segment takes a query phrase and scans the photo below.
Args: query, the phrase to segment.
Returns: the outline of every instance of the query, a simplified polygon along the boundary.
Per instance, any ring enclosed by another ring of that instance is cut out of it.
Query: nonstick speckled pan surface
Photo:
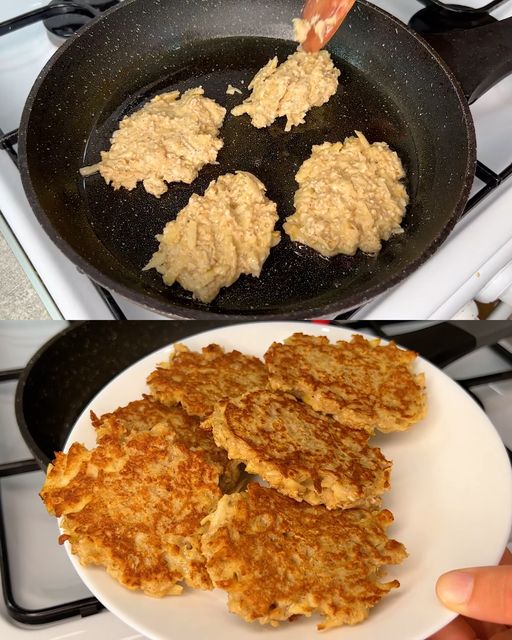
[[[285,134],[283,119],[260,131],[251,126],[248,117],[227,116],[221,135],[225,143],[216,164],[205,167],[192,185],[174,184],[159,201],[138,186],[133,192],[113,190],[97,175],[81,180],[79,167],[97,162],[119,120],[159,92],[203,85],[206,94],[231,110],[243,97],[225,95],[228,83],[245,88],[257,70],[276,54],[282,60],[293,51],[291,20],[300,13],[301,3],[294,0],[217,0],[211,1],[129,0],[88,27],[60,49],[38,79],[27,102],[20,131],[20,164],[26,193],[41,224],[60,249],[98,283],[158,312],[196,318],[221,317],[244,318],[311,317],[350,309],[365,302],[407,276],[436,250],[454,225],[464,207],[474,175],[475,152],[474,133],[467,103],[447,68],[424,42],[404,25],[381,10],[360,0],[328,48],[341,72],[340,88],[329,103],[308,113],[306,123]],[[166,287],[155,270],[141,271],[158,246],[154,236],[185,206],[192,193],[203,193],[209,182],[224,173],[240,169],[252,172],[266,184],[268,196],[279,204],[280,223],[293,212],[294,176],[314,144],[342,139],[359,129],[372,141],[386,141],[403,158],[411,201],[403,225],[405,233],[390,240],[377,257],[361,254],[326,259],[309,248],[290,242],[286,235],[271,252],[259,279],[244,275],[209,305],[201,304],[179,286]]]

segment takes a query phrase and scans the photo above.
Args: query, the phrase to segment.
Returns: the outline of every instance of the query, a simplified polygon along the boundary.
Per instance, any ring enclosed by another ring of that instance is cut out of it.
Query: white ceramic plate
[[[333,640],[423,640],[455,617],[437,601],[434,584],[440,574],[452,568],[497,563],[507,542],[511,526],[512,488],[510,463],[494,427],[477,405],[457,384],[428,362],[419,359],[416,369],[426,373],[428,400],[428,417],[408,432],[377,436],[373,441],[393,463],[392,489],[385,497],[385,504],[396,517],[389,534],[406,545],[410,556],[400,567],[390,567],[389,576],[399,578],[402,587],[382,600],[370,613],[368,620],[358,626],[335,629],[326,633]],[[317,637],[316,617],[283,624],[277,629],[244,622],[227,610],[225,593],[219,590],[203,592],[186,589],[182,596],[156,599],[123,588],[98,567],[85,568],[71,555],[75,568],[87,586],[105,606],[130,626],[154,640],[250,640],[268,638],[283,640],[303,640]],[[336,327],[293,322],[239,324],[207,332],[180,341],[195,351],[214,341],[228,350],[235,349],[261,357],[273,341],[281,341],[296,331],[328,336],[331,341],[350,338],[352,331]],[[157,363],[166,360],[171,350],[170,346],[146,357],[123,372],[98,394],[77,421],[68,442],[79,441],[94,447],[94,434],[88,418],[91,408],[98,415],[125,404],[146,392],[145,378]]]

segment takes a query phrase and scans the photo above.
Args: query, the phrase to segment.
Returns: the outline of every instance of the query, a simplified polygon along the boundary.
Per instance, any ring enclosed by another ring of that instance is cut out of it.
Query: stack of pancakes
[[[151,393],[100,417],[90,413],[98,444],[92,451],[77,443],[50,464],[41,496],[51,514],[62,517],[60,542],[68,541],[83,565],[100,564],[124,586],[155,596],[180,594],[184,584],[197,589],[221,588],[228,592],[228,608],[246,620],[274,625],[301,615],[322,614],[320,629],[361,622],[380,599],[399,584],[397,580],[382,582],[383,566],[400,563],[407,555],[403,545],[385,535],[394,515],[381,507],[382,495],[390,486],[391,463],[368,441],[376,429],[384,432],[403,431],[424,417],[426,409],[423,375],[413,373],[415,353],[358,336],[332,344],[324,337],[295,334],[282,343],[273,343],[262,360],[210,344],[198,353],[177,344],[169,362],[160,365],[146,379]]]

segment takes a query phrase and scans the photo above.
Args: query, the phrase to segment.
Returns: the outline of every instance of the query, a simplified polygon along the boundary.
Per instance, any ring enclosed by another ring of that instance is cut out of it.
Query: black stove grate
[[[26,624],[34,625],[54,622],[75,616],[85,617],[101,611],[104,607],[95,597],[91,597],[40,609],[28,609],[18,604],[15,599],[13,585],[10,572],[7,539],[2,507],[1,490],[0,482],[0,570],[3,594],[6,607],[9,615],[17,621]],[[35,460],[23,460],[8,463],[0,464],[0,478],[42,470]],[[0,382],[5,382],[15,380],[20,376],[21,370],[0,371]]]
[[[104,11],[118,4],[122,0],[51,0],[48,5],[37,8],[0,23],[0,36],[44,20],[45,27],[60,38],[66,38],[71,36],[80,28],[98,16]]]
[[[512,176],[512,162],[501,171],[497,173],[482,162],[477,160],[476,176],[483,184],[468,201],[463,215],[465,215],[488,196],[506,180]],[[50,11],[59,11],[66,12],[66,2],[62,2],[31,12],[29,20],[21,21],[18,17],[0,24],[0,36],[38,21],[47,19]],[[473,9],[456,5],[450,5],[438,0],[417,0],[422,4],[439,8],[444,11],[459,12],[463,9],[470,13],[485,13],[502,5],[512,1],[512,0],[493,0],[481,8]],[[5,133],[0,128],[0,150],[5,150],[18,168],[18,157],[16,149],[18,138],[18,129]],[[126,316],[109,291],[98,285],[91,281],[115,319],[126,320]],[[339,318],[350,318],[355,309],[345,314],[341,314]],[[84,15],[87,15],[87,9],[84,9]],[[69,4],[74,4],[68,0]]]

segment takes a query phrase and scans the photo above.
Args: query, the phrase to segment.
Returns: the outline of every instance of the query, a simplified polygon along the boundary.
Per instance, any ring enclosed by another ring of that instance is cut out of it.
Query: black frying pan
[[[226,322],[198,322],[122,321],[118,322],[84,322],[74,323],[43,346],[31,359],[23,371],[17,385],[15,403],[17,421],[24,439],[41,468],[45,469],[56,451],[62,450],[71,430],[82,411],[98,392],[118,374],[148,354],[185,337],[226,325]],[[444,366],[479,347],[494,343],[505,337],[510,337],[512,329],[510,323],[497,321],[479,322],[462,321],[457,323],[434,323],[416,331],[397,336],[396,341],[404,347],[415,350],[438,366]],[[351,323],[349,327],[363,331],[369,329],[364,323]],[[378,323],[371,323],[371,329],[379,331]]]
[[[256,71],[277,53],[281,61],[294,50],[291,22],[301,11],[301,0],[128,0],[87,27],[58,51],[35,82],[24,111],[19,136],[20,166],[25,190],[39,221],[56,245],[81,269],[99,284],[157,312],[195,318],[231,317],[248,318],[312,317],[347,310],[363,303],[406,277],[439,247],[459,217],[467,200],[475,169],[475,136],[466,98],[446,66],[427,44],[399,21],[362,0],[358,2],[328,47],[342,73],[339,91],[328,104],[309,112],[306,123],[285,134],[282,120],[261,131],[251,126],[248,117],[227,117],[221,134],[225,142],[216,166],[205,167],[192,185],[175,185],[159,200],[147,194],[141,186],[131,192],[113,190],[97,175],[81,180],[78,169],[98,161],[119,121],[158,92],[203,85],[205,93],[230,109],[241,97],[225,95],[227,85],[246,86]],[[178,285],[167,288],[156,271],[141,272],[158,245],[154,236],[184,207],[193,192],[203,193],[209,182],[227,171],[250,170],[266,184],[269,197],[278,203],[281,222],[293,212],[294,176],[315,143],[342,140],[356,129],[362,130],[371,141],[386,141],[397,151],[405,164],[411,201],[403,225],[405,233],[388,241],[377,257],[361,254],[325,259],[312,250],[293,243],[284,235],[280,244],[272,250],[259,280],[245,275],[208,305],[200,303]]]

